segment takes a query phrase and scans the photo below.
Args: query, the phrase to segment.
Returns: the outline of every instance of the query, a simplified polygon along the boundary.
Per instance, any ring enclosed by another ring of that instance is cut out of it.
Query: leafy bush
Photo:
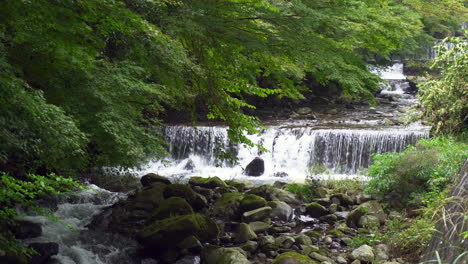
[[[0,172],[0,246],[7,256],[31,256],[34,252],[19,245],[14,238],[13,234],[8,229],[9,226],[14,226],[19,217],[14,207],[18,205],[22,205],[36,212],[47,216],[54,221],[60,221],[50,211],[39,207],[37,199],[49,197],[53,195],[61,195],[72,192],[75,188],[85,188],[74,180],[70,178],[61,177],[55,174],[50,174],[45,176],[29,174],[23,179],[18,179],[3,172]]]
[[[384,200],[396,206],[417,205],[429,203],[437,193],[443,190],[462,166],[464,161],[468,158],[468,146],[464,143],[455,141],[453,138],[435,138],[420,140],[416,146],[411,146],[401,153],[389,153],[373,155],[373,164],[369,167],[368,176],[371,178],[366,188],[366,192]]]

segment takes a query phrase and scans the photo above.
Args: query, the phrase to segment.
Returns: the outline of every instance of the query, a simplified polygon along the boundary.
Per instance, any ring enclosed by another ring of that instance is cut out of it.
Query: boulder
[[[264,198],[268,201],[282,201],[288,204],[299,205],[300,203],[298,199],[291,193],[287,191],[280,189],[274,187],[270,185],[263,185],[252,189],[248,192],[246,193],[253,194],[260,196]]]
[[[284,221],[289,221],[291,218],[293,214],[293,210],[291,206],[290,206],[286,203],[282,201],[271,201],[266,204],[272,208],[271,217],[273,218],[277,218]]]
[[[328,214],[328,210],[323,206],[316,202],[313,202],[306,205],[306,213],[310,216],[315,218],[319,218],[320,217]]]
[[[383,210],[381,205],[377,202],[377,201],[374,200],[363,203],[349,213],[346,218],[346,222],[348,226],[354,228],[358,227],[358,223],[361,216],[366,215],[370,215],[374,216],[378,218],[380,223],[381,224],[385,223],[386,217],[386,215]]]
[[[252,254],[256,252],[254,251],[257,251],[258,247],[259,247],[257,242],[253,241],[248,241],[243,245],[241,247],[243,250]]]
[[[271,226],[270,224],[260,221],[254,221],[249,223],[250,228],[256,233],[260,233],[268,230]]]
[[[285,252],[275,258],[272,264],[319,264],[320,262],[313,260],[309,257],[295,252]]]
[[[235,236],[235,242],[238,243],[244,243],[250,240],[257,239],[257,235],[256,234],[247,223],[241,223],[239,226]]]
[[[358,227],[366,228],[371,229],[376,229],[380,226],[380,222],[378,218],[376,216],[370,215],[364,215],[360,217],[358,221]]]
[[[321,263],[326,262],[333,263],[333,261],[331,259],[316,252],[313,252],[308,255],[311,257],[311,258],[316,260],[320,262]]]
[[[351,254],[354,259],[365,262],[371,262],[374,258],[374,256],[372,248],[369,246],[364,244],[358,248],[354,250],[353,250]]]
[[[194,213],[192,207],[188,204],[186,200],[180,197],[171,197],[164,201],[163,201],[159,208],[157,209],[155,213],[151,216],[150,221],[159,220],[167,218],[174,216],[181,215],[193,214]]]
[[[302,248],[302,247],[306,246],[310,246],[312,245],[312,241],[310,237],[304,234],[300,234],[294,237],[296,245]]]
[[[242,220],[246,222],[260,221],[266,218],[268,218],[272,210],[272,208],[267,206],[266,207],[262,207],[257,209],[245,212],[242,215]]]
[[[219,187],[227,187],[228,185],[222,180],[218,177],[217,176],[213,177],[206,178],[202,177],[191,177],[189,180],[189,184],[192,186],[198,186],[206,188],[211,188],[211,189]]]
[[[218,216],[222,216],[224,217],[237,219],[239,217],[240,213],[240,202],[243,198],[243,194],[237,193],[224,193],[220,198],[215,201],[213,208],[213,213]]]
[[[265,199],[262,197],[252,194],[246,194],[240,202],[240,208],[241,212],[244,212],[249,211],[263,207],[265,207],[267,203]]]
[[[264,160],[258,157],[257,157],[249,163],[246,167],[244,171],[244,174],[248,176],[261,176],[264,172],[265,169]]]
[[[285,235],[281,235],[275,239],[275,243],[278,247],[287,249],[291,248],[291,246],[295,243],[295,239],[293,237]]]
[[[252,186],[250,182],[246,181],[242,181],[230,180],[226,180],[225,183],[232,187],[235,187],[238,191],[242,192],[247,188],[251,188]]]
[[[220,232],[218,225],[209,217],[199,214],[192,214],[190,215],[184,215],[176,216],[156,221],[148,225],[139,232],[137,236],[138,241],[146,248],[153,249],[165,249],[174,247],[188,237],[193,236],[200,240],[207,240],[217,238]]]
[[[304,234],[308,236],[312,241],[312,242],[316,242],[319,241],[322,236],[322,234],[321,233],[317,231],[309,230],[310,231],[306,231]]]
[[[31,264],[43,264],[47,263],[50,258],[54,255],[58,254],[59,250],[59,245],[56,243],[51,242],[47,243],[32,243],[28,245],[28,247],[35,250],[38,254],[34,254],[31,258],[29,262]]]
[[[331,196],[330,195],[330,199],[336,198],[339,202],[339,205],[345,206],[349,206],[354,204],[354,200],[349,196],[347,194],[341,193],[337,193],[339,194],[335,194]]]
[[[274,244],[275,242],[275,238],[273,236],[269,235],[261,237],[260,237],[258,241],[260,246],[262,247],[268,244]]]
[[[203,247],[200,241],[194,236],[189,236],[180,242],[177,246],[180,249],[185,252],[190,253],[196,254],[200,253]]]
[[[213,248],[209,247],[204,249],[202,253],[202,257],[203,263],[208,264],[250,264],[245,255],[240,251],[242,249],[234,248]]]
[[[154,183],[158,182],[166,184],[171,184],[170,180],[167,178],[163,176],[158,175],[154,173],[149,173],[141,177],[140,181],[143,187],[149,186]]]
[[[145,206],[150,206],[146,209],[152,210],[153,208],[157,208],[164,200],[164,191],[168,185],[165,184],[160,182],[156,182],[156,183],[151,184],[149,188],[146,188],[138,192],[137,192],[133,198],[129,198],[129,201],[131,201],[134,203],[148,204]]]
[[[42,229],[40,224],[27,221],[19,220],[21,221],[17,221],[15,225],[9,227],[10,230],[14,235],[16,239],[22,239],[33,238],[38,237],[42,235]]]
[[[184,170],[194,171],[193,170],[195,169],[195,165],[193,161],[194,160],[188,159],[185,165],[184,166]]]
[[[199,210],[208,206],[208,204],[206,198],[192,190],[188,185],[182,184],[172,184],[167,186],[164,190],[164,196],[166,199],[172,197],[180,197],[186,200],[195,210]]]

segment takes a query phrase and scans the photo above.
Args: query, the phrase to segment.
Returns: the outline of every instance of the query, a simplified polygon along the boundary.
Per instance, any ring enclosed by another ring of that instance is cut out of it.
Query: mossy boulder
[[[193,214],[194,212],[192,208],[188,202],[184,199],[180,197],[171,197],[164,201],[163,201],[161,205],[152,216],[151,215],[150,221],[159,220],[179,215],[182,215]]]
[[[172,197],[180,197],[186,200],[195,210],[199,210],[208,206],[208,204],[206,198],[192,190],[189,185],[181,184],[170,184],[172,185],[167,185],[167,186],[164,190],[164,196],[166,199]]]
[[[291,206],[290,206],[286,203],[282,201],[271,201],[266,204],[272,208],[271,216],[272,218],[276,218],[285,221],[289,221],[291,218],[293,214],[293,210]]]
[[[215,201],[213,208],[213,212],[215,215],[222,216],[229,218],[233,218],[235,219],[239,217],[240,215],[240,202],[243,198],[243,194],[237,193],[224,193],[220,198]]]
[[[212,188],[223,187],[227,187],[227,184],[222,180],[218,177],[216,176],[214,177],[205,178],[203,177],[191,177],[189,180],[189,184],[193,186],[198,186],[206,188]]]
[[[328,231],[327,230],[327,234],[333,237],[344,237],[345,235],[344,233],[336,229],[332,229]]]
[[[312,217],[317,218],[328,214],[328,210],[323,206],[316,202],[313,202],[306,205],[306,214],[307,214]]]
[[[360,217],[358,221],[358,227],[366,228],[371,229],[376,229],[380,226],[380,222],[378,218],[376,216],[370,215],[364,215]]]
[[[250,264],[250,261],[248,261],[242,249],[238,248],[213,248],[209,247],[204,249],[202,253],[202,257],[203,263],[208,264]]]
[[[256,234],[251,228],[248,224],[244,223],[240,223],[240,224],[236,233],[235,238],[235,242],[238,243],[244,243],[250,240],[258,239]]]
[[[254,194],[264,198],[268,201],[281,201],[285,202],[289,204],[299,205],[300,201],[295,197],[295,195],[287,191],[280,189],[274,187],[270,185],[263,185],[252,189],[247,193],[252,194]]]
[[[230,180],[226,180],[225,183],[232,187],[235,187],[238,191],[242,192],[248,188],[252,188],[254,186],[248,181],[242,181]]]
[[[149,209],[155,208],[159,207],[161,203],[165,200],[164,193],[164,191],[168,185],[165,184],[160,182],[155,183],[151,184],[149,188],[145,188],[140,191],[136,193],[134,197],[129,199],[129,200],[134,202],[137,203],[141,203],[148,204],[148,206],[152,205]]]
[[[309,230],[310,231],[306,231],[304,234],[308,236],[312,241],[312,242],[316,242],[319,241],[322,236],[322,234],[321,233],[317,231]]]
[[[242,220],[246,222],[260,221],[266,218],[268,218],[272,210],[272,208],[267,206],[268,207],[263,207],[253,210],[245,212],[242,215]]]
[[[191,214],[189,215],[184,215],[176,216],[156,221],[148,225],[138,233],[137,238],[140,243],[146,248],[153,249],[165,249],[174,247],[188,237],[193,236],[202,241],[218,238],[220,231],[218,225],[209,217],[199,214]]]
[[[166,184],[171,184],[170,180],[167,178],[163,176],[158,175],[154,173],[149,173],[141,177],[140,181],[143,187],[149,186],[154,183],[158,182]]]
[[[264,198],[253,194],[246,194],[242,199],[240,202],[240,208],[241,212],[251,211],[252,210],[260,208],[265,206],[267,202],[266,201]]]
[[[344,206],[349,206],[354,204],[354,200],[348,195],[344,193],[337,193],[339,194],[335,194],[331,196],[330,195],[330,199],[334,199],[334,198],[338,200],[339,201],[339,205]]]
[[[253,221],[255,222],[250,222],[249,225],[254,232],[257,233],[263,232],[268,230],[271,226],[270,224],[260,221]]]
[[[371,215],[376,217],[379,219],[379,223],[381,224],[385,223],[386,218],[386,214],[384,212],[382,206],[376,201],[374,200],[363,203],[349,213],[346,218],[346,222],[349,227],[354,228],[358,227],[360,218],[365,215]]]
[[[319,264],[320,262],[313,260],[309,257],[295,252],[285,252],[275,258],[272,264]]]

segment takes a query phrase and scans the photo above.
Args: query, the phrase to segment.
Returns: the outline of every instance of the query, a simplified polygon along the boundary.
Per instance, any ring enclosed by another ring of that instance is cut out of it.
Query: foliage
[[[29,174],[23,179],[18,179],[2,172],[0,174],[0,204],[2,205],[0,208],[0,247],[8,255],[23,255],[30,256],[33,252],[18,245],[7,227],[15,225],[15,221],[19,219],[15,206],[20,205],[24,206],[39,213],[47,216],[54,221],[60,221],[51,212],[38,206],[37,199],[49,197],[56,195],[61,195],[72,192],[77,188],[85,188],[72,179],[59,176],[54,173],[44,176]]]
[[[373,164],[369,167],[368,176],[371,178],[366,189],[367,192],[378,197],[383,199],[393,205],[398,206],[405,206],[408,204],[417,205],[430,203],[433,197],[443,190],[452,179],[451,177],[457,174],[464,162],[468,157],[468,146],[462,142],[458,142],[451,138],[421,139],[416,146],[412,146],[400,153],[390,153],[373,155]]]
[[[304,184],[290,183],[292,184],[287,184],[284,189],[294,194],[298,197],[306,201],[310,201],[314,199],[316,196],[314,191],[313,186],[312,186],[308,184]]]
[[[424,115],[429,121],[433,123],[435,132],[441,134],[456,134],[466,130],[466,122],[468,122],[468,89],[467,85],[468,81],[468,43],[461,38],[455,37],[451,37],[443,40],[441,44],[436,47],[440,56],[436,57],[433,66],[431,67],[441,69],[442,75],[431,80],[424,82],[421,86],[419,97],[424,110]],[[445,44],[453,43],[453,49],[448,50]]]

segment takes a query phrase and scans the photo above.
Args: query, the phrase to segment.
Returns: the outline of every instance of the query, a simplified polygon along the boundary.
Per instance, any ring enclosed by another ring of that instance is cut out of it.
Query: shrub
[[[458,173],[464,162],[468,157],[468,146],[462,142],[458,142],[451,138],[435,138],[420,140],[416,146],[411,146],[401,153],[389,153],[373,155],[373,164],[369,167],[368,176],[371,178],[366,188],[366,192],[386,201],[395,206],[419,205],[429,203],[437,193],[444,189],[452,179],[452,176]]]

